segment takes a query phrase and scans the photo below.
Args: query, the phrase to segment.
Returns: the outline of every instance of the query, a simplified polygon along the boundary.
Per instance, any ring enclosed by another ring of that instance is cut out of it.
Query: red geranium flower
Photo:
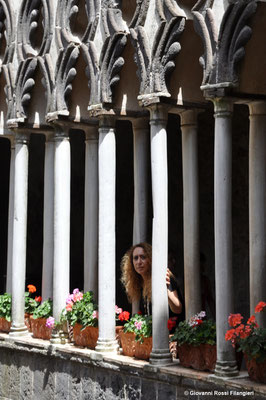
[[[40,296],[37,297],[36,295],[35,300],[35,301],[40,303],[42,301],[42,297]]]
[[[240,324],[243,318],[244,317],[240,314],[230,314],[230,316],[228,318],[228,322],[231,327],[235,327]]]
[[[255,313],[257,313],[261,312],[264,308],[265,306],[266,308],[266,302],[261,301],[261,302],[258,303],[255,308]]]
[[[140,311],[139,310],[137,314],[139,315],[142,315],[142,312]]]
[[[30,284],[27,286],[29,293],[35,293],[36,291],[36,287],[33,285]]]
[[[118,317],[120,321],[125,321],[129,320],[130,314],[128,311],[122,311],[124,312],[120,313]]]
[[[169,318],[167,324],[168,330],[171,331],[174,327],[175,329],[176,323],[176,318]]]
[[[258,325],[257,323],[254,315],[253,315],[248,319],[247,323],[248,325],[252,325],[256,327],[257,329]]]

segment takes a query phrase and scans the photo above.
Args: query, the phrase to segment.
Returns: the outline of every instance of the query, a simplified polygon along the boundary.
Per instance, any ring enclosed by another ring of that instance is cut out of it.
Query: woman
[[[140,302],[140,306],[139,308],[142,313],[147,315],[151,314],[151,276],[152,254],[152,247],[147,243],[140,243],[131,247],[123,257],[121,263],[122,274],[121,281],[125,288],[129,300],[133,305]],[[166,280],[168,299],[170,310],[175,314],[180,314],[182,311],[182,303],[178,295],[178,291],[174,279],[173,274],[167,268]],[[137,310],[133,309],[132,313]]]

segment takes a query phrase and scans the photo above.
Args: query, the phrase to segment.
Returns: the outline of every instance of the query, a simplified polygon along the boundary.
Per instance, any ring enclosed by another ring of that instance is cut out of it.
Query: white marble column
[[[250,115],[250,128],[249,151],[249,244],[250,266],[250,313],[254,315],[254,309],[259,301],[266,301],[266,296],[265,292],[266,284],[266,102],[254,102],[249,105]],[[266,328],[266,313],[261,312],[255,315],[260,327]]]
[[[115,270],[116,266],[115,261],[115,192],[116,170],[116,153],[114,119],[110,116],[101,116],[99,123],[99,217],[99,254],[98,256],[99,262],[98,266],[99,270],[98,283],[99,281],[98,293],[99,303],[99,336],[96,348],[96,351],[105,352],[118,352],[118,344],[115,338],[115,284],[116,274]]]
[[[216,315],[217,337],[217,359],[215,371],[216,375],[225,377],[236,376],[238,372],[235,359],[235,351],[230,342],[225,341],[225,334],[228,328],[228,318],[229,314],[234,312],[233,301],[232,251],[232,122],[233,104],[229,101],[225,99],[214,99],[215,117],[215,129],[214,180],[215,214],[215,277],[216,299]]]
[[[162,365],[170,363],[172,360],[169,350],[169,333],[167,327],[167,323],[169,314],[168,309],[168,301],[166,283],[166,274],[168,259],[168,177],[167,154],[167,134],[166,129],[168,114],[167,108],[163,105],[151,105],[150,110],[151,140],[151,163],[152,185],[153,216],[152,239],[152,307],[153,313],[152,317],[153,321],[153,346],[150,358],[150,363],[156,365]]]
[[[43,300],[53,298],[53,272],[54,250],[54,135],[50,133],[46,134],[45,153],[44,178],[44,200],[43,223],[43,256],[42,279],[42,296]]]
[[[26,256],[27,215],[28,185],[28,145],[29,139],[28,135],[20,133],[16,133],[15,138],[15,149],[14,172],[14,204],[13,227],[12,254],[12,322],[10,336],[19,336],[28,335],[28,330],[24,323],[25,293]]]
[[[84,220],[85,218],[84,233],[84,291],[93,291],[95,300],[98,304],[98,141],[99,135],[97,126],[89,126],[85,132],[86,136],[85,171],[85,213]]]
[[[197,120],[198,110],[186,110],[180,114],[181,120],[182,142],[183,183],[183,218],[184,240],[184,273],[185,299],[186,319],[188,319],[197,313],[201,311],[201,293],[200,270],[199,233],[199,202],[198,179],[198,149],[197,126]]]
[[[11,294],[12,290],[12,252],[13,232],[13,228],[14,206],[14,173],[15,151],[15,145],[14,136],[9,137],[10,143],[10,168],[9,191],[9,197],[8,220],[8,241],[7,258],[7,262],[6,285],[6,292]]]
[[[70,144],[67,129],[63,132],[60,127],[56,127],[55,130],[54,144],[55,148],[54,163],[54,260],[53,283],[53,316],[58,322],[62,310],[65,306],[66,298],[69,292],[70,268]],[[58,340],[57,336],[53,334],[52,342],[56,342]]]
[[[133,234],[133,244],[147,241],[148,229],[148,200],[149,178],[149,167],[148,162],[149,158],[150,130],[148,119],[141,118],[132,120],[134,147],[134,211]]]

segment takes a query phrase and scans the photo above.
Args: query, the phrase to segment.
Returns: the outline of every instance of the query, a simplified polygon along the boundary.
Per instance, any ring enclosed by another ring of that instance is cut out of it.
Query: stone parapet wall
[[[226,398],[235,399],[242,398],[243,394],[239,396],[234,392],[249,393],[254,392],[254,394],[246,394],[246,398],[259,400],[266,399],[266,386],[253,383],[243,374],[238,379],[230,380],[219,380],[208,373],[182,368],[177,364],[169,367],[159,368],[151,367],[148,363],[123,356],[108,355],[104,356],[93,351],[76,348],[71,345],[52,345],[48,342],[37,340],[33,342],[31,338],[12,341],[3,333],[0,337],[0,400],[7,399],[14,400],[21,399],[74,400],[125,399],[161,400]],[[204,395],[204,391],[209,393]]]

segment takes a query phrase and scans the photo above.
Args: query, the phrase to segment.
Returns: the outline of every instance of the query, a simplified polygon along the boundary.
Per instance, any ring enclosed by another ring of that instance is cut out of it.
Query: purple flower
[[[49,317],[46,321],[46,327],[50,328],[54,328],[55,322],[55,318],[51,317]]]

